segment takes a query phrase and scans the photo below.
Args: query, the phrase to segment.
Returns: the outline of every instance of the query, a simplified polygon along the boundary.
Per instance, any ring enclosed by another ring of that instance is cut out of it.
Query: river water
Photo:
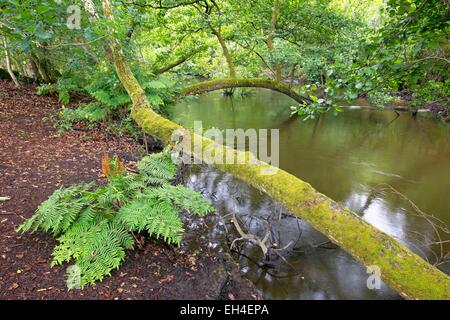
[[[330,113],[308,121],[290,117],[290,106],[295,103],[286,96],[266,90],[256,90],[249,96],[224,97],[218,91],[196,98],[188,98],[171,107],[172,120],[188,127],[193,127],[193,122],[201,120],[205,128],[279,129],[279,147],[280,167],[309,183],[320,192],[352,209],[368,222],[394,237],[420,255],[434,263],[438,257],[450,250],[449,242],[442,246],[428,244],[437,239],[433,227],[417,209],[440,220],[434,222],[439,225],[450,226],[450,126],[420,112],[415,119],[408,113],[397,114],[393,111],[350,108],[336,116]],[[260,289],[266,298],[285,299],[399,299],[398,295],[382,282],[381,288],[368,288],[367,282],[370,275],[364,267],[344,251],[332,244],[306,222],[291,217],[285,209],[260,192],[232,177],[208,167],[190,166],[185,175],[185,181],[188,186],[202,193],[214,203],[218,211],[203,222],[193,222],[190,245],[215,250],[228,246],[227,233],[231,227],[224,218],[234,213],[246,229],[261,236],[265,233],[267,222],[271,225],[269,243],[276,243],[280,249],[290,243],[289,247],[271,259],[263,269],[257,264],[262,256],[258,247],[248,244],[243,246],[239,260],[242,272]],[[450,273],[450,262],[438,265],[445,273]],[[392,192],[391,187],[403,195]],[[402,195],[414,203],[416,208]]]

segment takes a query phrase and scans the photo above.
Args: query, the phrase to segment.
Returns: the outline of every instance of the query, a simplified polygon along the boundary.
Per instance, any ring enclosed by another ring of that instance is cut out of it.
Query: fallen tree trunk
[[[294,214],[308,222],[335,243],[348,252],[365,266],[378,266],[381,271],[381,278],[402,296],[408,299],[450,299],[450,277],[428,263],[391,237],[362,220],[359,216],[318,192],[309,184],[282,170],[277,169],[263,162],[255,164],[230,164],[214,165],[220,170],[227,172],[264,192],[283,205]],[[118,76],[131,98],[133,104],[131,112],[131,116],[144,131],[154,136],[167,144],[173,143],[172,134],[178,130],[187,133],[186,129],[160,116],[151,110],[144,91],[137,81],[128,65],[117,41],[110,30],[111,53]],[[214,146],[212,140],[199,136],[193,137],[202,141],[202,150],[193,150],[193,156],[201,157],[201,152],[207,148],[215,153],[224,155],[227,151],[227,147],[220,145]],[[102,0],[105,16],[108,20],[112,20],[112,13],[109,0]],[[277,174],[269,175],[263,175],[262,170],[277,170]],[[252,157],[251,153],[245,152],[247,159]],[[235,154],[243,152],[232,150]]]
[[[262,88],[268,89],[282,93],[290,97],[297,102],[302,104],[311,102],[311,100],[298,94],[294,91],[287,85],[281,82],[277,81],[255,78],[239,79],[231,78],[225,79],[211,80],[194,84],[183,89],[179,94],[180,97],[190,95],[207,93],[207,92],[224,89],[231,88],[245,87]]]

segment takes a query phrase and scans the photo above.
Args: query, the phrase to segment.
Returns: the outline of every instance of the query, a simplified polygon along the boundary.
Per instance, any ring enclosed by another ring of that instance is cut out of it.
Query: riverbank
[[[67,291],[64,279],[66,266],[50,268],[51,254],[56,242],[51,236],[42,232],[20,235],[14,231],[17,226],[32,215],[38,205],[48,197],[58,187],[93,180],[105,180],[101,173],[100,162],[105,153],[118,154],[126,165],[131,165],[143,155],[142,146],[131,138],[106,135],[102,130],[70,131],[58,136],[57,130],[45,119],[56,113],[60,106],[56,98],[36,95],[34,85],[25,85],[17,89],[10,82],[0,81],[0,170],[0,197],[11,198],[0,202],[0,299],[258,299],[259,295],[250,282],[240,276],[233,262],[228,256],[206,251],[200,255],[184,247],[177,248],[149,238],[141,248],[129,253],[120,270],[113,271],[112,276],[94,286],[79,290]]]

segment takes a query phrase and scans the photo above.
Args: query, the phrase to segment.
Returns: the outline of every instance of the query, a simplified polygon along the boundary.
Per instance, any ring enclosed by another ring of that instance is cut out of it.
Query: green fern
[[[144,194],[140,194],[136,200],[121,208],[118,212],[118,219],[126,225],[129,231],[135,231],[139,232],[146,230],[150,236],[161,237],[168,243],[180,244],[183,231],[183,224],[179,216],[178,210],[169,202],[165,200],[150,197]]]
[[[45,95],[51,94],[57,92],[57,86],[54,84],[41,84],[43,85],[39,85],[36,89],[36,94],[40,96]]]
[[[99,103],[93,103],[83,104],[79,104],[75,110],[76,114],[76,118],[81,121],[84,120],[90,122],[98,122],[102,121],[108,117],[110,113],[110,110],[103,105]]]
[[[79,276],[81,287],[100,281],[121,265],[126,255],[126,250],[135,248],[132,232],[147,232],[150,236],[163,238],[166,242],[179,245],[184,231],[179,212],[183,210],[202,216],[213,210],[212,206],[199,194],[182,186],[174,186],[169,183],[176,176],[176,166],[172,161],[167,151],[145,157],[137,163],[140,173],[127,173],[111,176],[107,184],[95,188],[93,183],[76,185],[63,189],[58,189],[38,207],[35,214],[18,227],[19,232],[43,230],[57,236],[58,243],[53,252],[52,266],[59,265],[74,260],[79,273],[71,269],[67,275],[69,288],[77,285],[77,276]]]
[[[165,184],[158,188],[146,190],[146,195],[149,197],[155,197],[161,199],[165,199],[169,200],[177,207],[181,210],[185,210],[192,214],[196,214],[200,216],[203,216],[210,212],[214,211],[214,209],[209,202],[205,201],[205,200],[201,195],[196,192],[189,189],[181,185],[174,186],[169,184]]]
[[[75,80],[71,78],[60,78],[57,83],[51,84],[43,84],[37,87],[36,91],[37,95],[47,95],[55,93],[58,93],[58,97],[59,101],[63,104],[68,104],[70,101],[70,92],[79,92],[81,91],[77,84]]]
[[[150,178],[160,179],[168,181],[174,178],[176,174],[176,166],[173,162],[169,153],[167,152],[160,152],[162,153],[153,154],[149,156],[145,157],[136,164],[141,173],[145,175]]]
[[[25,232],[30,230],[33,232],[39,229],[46,231],[46,232],[51,231],[54,236],[56,236],[68,229],[78,217],[82,210],[91,203],[91,199],[84,197],[93,184],[79,184],[64,189],[62,188],[57,190],[45,201],[38,207],[34,215],[19,227],[18,231]]]
[[[125,249],[132,249],[134,246],[134,240],[123,225],[115,221],[111,222],[105,219],[98,219],[96,223],[78,222],[66,233],[58,239],[59,244],[54,248],[52,266],[75,259],[81,273],[81,286],[83,287],[87,284],[93,284],[97,281],[101,281],[105,276],[109,275],[112,270],[117,269],[125,258]]]

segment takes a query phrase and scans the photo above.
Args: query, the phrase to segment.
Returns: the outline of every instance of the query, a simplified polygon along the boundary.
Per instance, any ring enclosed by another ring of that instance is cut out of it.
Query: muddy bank
[[[259,295],[250,283],[239,276],[236,266],[226,255],[206,251],[198,254],[185,247],[177,248],[149,238],[142,247],[130,252],[120,269],[113,272],[111,276],[95,286],[80,290],[67,291],[65,284],[65,270],[69,265],[50,268],[51,253],[56,242],[51,236],[42,232],[20,235],[13,231],[24,219],[30,217],[38,205],[43,201],[58,187],[91,180],[104,181],[99,166],[104,153],[117,154],[130,166],[144,154],[142,146],[130,138],[110,136],[99,130],[65,132],[60,138],[50,122],[44,120],[56,112],[60,106],[54,97],[36,97],[34,85],[26,85],[16,90],[10,82],[0,81],[0,178],[0,197],[10,197],[10,200],[0,202],[0,299],[223,299],[258,299]]]

